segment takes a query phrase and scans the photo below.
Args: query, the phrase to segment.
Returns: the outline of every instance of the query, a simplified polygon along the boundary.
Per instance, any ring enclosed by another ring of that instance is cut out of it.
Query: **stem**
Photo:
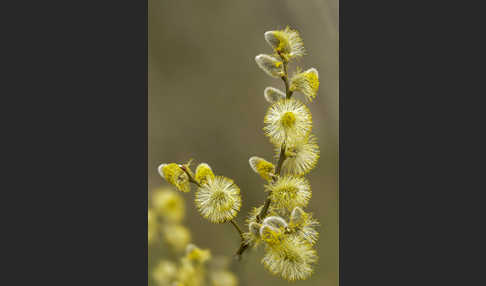
[[[283,74],[282,79],[284,82],[286,90],[286,99],[290,99],[292,95],[292,90],[291,92],[289,88],[288,77],[287,67],[288,63],[287,60],[282,56],[280,52],[278,52],[278,53],[281,58],[283,62],[284,76]],[[275,173],[278,176],[280,173],[282,165],[285,159],[285,148],[286,148],[285,144],[286,143],[282,144],[280,153]],[[264,206],[260,212],[257,216],[257,222],[260,222],[266,215],[271,202],[269,195],[267,195],[267,198],[265,202]],[[277,177],[273,177],[273,182],[275,182]]]
[[[286,98],[289,99],[291,98],[293,92],[291,91],[289,87],[288,76],[287,67],[288,63],[287,59],[283,56],[282,55],[280,51],[279,50],[278,54],[282,60],[283,61],[283,65],[284,75],[281,77],[284,82],[286,91]]]
[[[279,175],[284,161],[286,159],[285,152],[286,146],[285,142],[281,147],[279,158],[276,169],[276,174]]]
[[[284,82],[286,90],[286,98],[289,99],[291,95],[292,92],[289,89],[289,85],[287,75],[285,75],[281,77]],[[286,66],[284,63],[284,71]]]
[[[271,200],[268,195],[264,205],[262,209],[258,215],[256,219],[258,223],[260,223],[266,215],[268,210],[271,203]]]
[[[287,68],[288,62],[282,55],[279,51],[278,53],[283,62],[284,75],[281,77],[285,85],[286,93],[286,98],[289,99],[291,98],[293,91],[291,91],[289,85]],[[280,173],[283,163],[286,159],[285,152],[286,147],[284,142],[284,144],[282,144],[277,166],[275,170],[275,175],[272,180],[274,183],[277,179],[277,177]],[[257,222],[261,222],[262,219],[266,216],[271,203],[270,195],[268,193],[266,200],[262,209],[256,218]],[[240,260],[243,252],[250,246],[244,242],[242,236],[242,242],[239,248],[235,254],[238,260]]]
[[[179,167],[187,174],[189,178],[189,182],[190,182],[198,186],[199,187],[201,187],[200,183],[195,180],[192,175],[184,165],[180,165]]]
[[[240,247],[237,251],[235,255],[238,260],[241,260],[242,255],[245,250],[249,247],[249,244],[243,243],[240,246]]]
[[[237,224],[234,220],[230,220],[230,222],[235,228],[238,232],[242,241],[244,240],[243,233],[239,226]]]

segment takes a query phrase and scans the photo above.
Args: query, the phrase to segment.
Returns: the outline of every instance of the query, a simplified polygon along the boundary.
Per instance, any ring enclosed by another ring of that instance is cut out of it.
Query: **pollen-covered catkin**
[[[196,197],[195,201],[198,209],[202,216],[214,223],[222,223],[233,219],[237,214],[240,209],[241,205],[240,189],[231,179],[221,176],[216,176],[213,178],[209,178],[206,184],[201,186],[196,193]]]
[[[264,38],[274,50],[274,51],[282,56],[287,61],[297,57],[301,57],[305,55],[305,51],[303,41],[298,32],[299,31],[294,30],[287,26],[285,29],[281,30],[269,31],[264,33]]]
[[[214,179],[215,176],[210,166],[206,163],[202,163],[197,166],[195,176],[196,181],[197,181],[201,184],[206,184],[209,178],[210,179]]]
[[[170,189],[162,189],[154,192],[152,196],[152,200],[153,210],[165,220],[172,223],[177,223],[181,222],[184,217],[185,213],[185,205],[183,199],[180,194]]]
[[[190,186],[189,177],[179,165],[175,163],[168,164],[163,164],[159,165],[158,170],[159,174],[168,182],[176,187],[179,191],[186,192],[190,192]]]
[[[285,153],[286,159],[282,165],[282,173],[285,174],[300,176],[304,175],[311,171],[317,164],[320,154],[319,146],[318,146],[316,137],[312,133],[309,137],[303,140],[294,142],[294,143],[286,147]],[[275,156],[279,156],[281,150],[280,146],[275,146]]]
[[[258,173],[263,179],[267,180],[271,180],[273,175],[274,175],[275,170],[275,166],[271,163],[262,158],[255,156],[254,156],[249,159],[249,163],[254,172]]]
[[[189,230],[185,226],[177,224],[171,224],[163,227],[163,233],[164,239],[171,247],[177,251],[181,251],[184,250],[191,240],[191,234]]]
[[[211,254],[209,250],[207,249],[204,250],[200,248],[193,244],[189,244],[186,248],[186,256],[189,260],[194,261],[198,263],[203,263],[207,261],[211,258]]]
[[[284,210],[289,213],[296,207],[305,207],[312,195],[310,185],[304,177],[282,176],[274,183],[264,186],[269,193],[272,203],[275,208]]]
[[[290,83],[290,91],[297,91],[302,92],[306,96],[309,101],[312,101],[316,96],[319,86],[319,79],[318,72],[314,67],[303,72],[299,72],[292,76]]]
[[[265,128],[264,126],[265,135],[269,138],[271,142],[277,145],[282,145],[283,143],[290,144],[295,144],[300,141],[305,140],[312,130],[312,117],[310,111],[303,103],[298,100],[292,98],[290,99],[282,99],[271,105],[264,118]]]
[[[312,214],[305,213],[301,208],[295,207],[291,214],[289,226],[291,233],[295,236],[297,236],[306,241],[313,246],[317,241],[319,234],[316,228],[319,224],[317,220],[312,217]]]
[[[262,260],[263,265],[272,273],[290,281],[307,279],[312,274],[313,270],[312,265],[317,259],[316,251],[307,243],[295,237],[288,236],[280,244],[269,244],[265,250],[265,254]]]

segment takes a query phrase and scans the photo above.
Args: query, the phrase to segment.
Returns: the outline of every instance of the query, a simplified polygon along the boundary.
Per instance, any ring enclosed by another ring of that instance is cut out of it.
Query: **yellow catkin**
[[[256,55],[255,60],[258,66],[266,73],[270,76],[276,78],[278,78],[284,75],[283,64],[280,60],[272,56],[263,54],[261,54],[257,56]]]
[[[152,196],[152,203],[154,211],[166,221],[168,222],[175,223],[181,222],[184,217],[185,213],[185,207],[184,200],[180,194],[170,189],[159,189],[161,190],[156,190]]]
[[[207,261],[211,258],[211,254],[209,250],[207,249],[201,249],[193,244],[189,244],[186,248],[186,256],[189,260],[194,261],[198,263],[203,263]]]
[[[318,72],[314,67],[303,72],[298,72],[294,75],[292,77],[290,81],[290,87],[289,87],[291,91],[298,91],[303,93],[307,98],[311,102],[316,97],[319,86]]]
[[[206,163],[202,163],[197,166],[195,174],[195,179],[201,184],[206,184],[209,178],[210,179],[214,179],[215,176],[210,166]]]
[[[312,129],[312,116],[308,108],[303,103],[298,100],[292,98],[290,99],[282,99],[272,104],[269,108],[264,118],[264,127],[265,135],[269,138],[272,143],[279,146],[285,143],[288,145],[296,144],[295,143],[306,139],[309,135]]]
[[[265,32],[264,36],[269,45],[273,48],[275,52],[285,58],[287,61],[292,59],[298,57],[305,55],[305,51],[303,41],[298,32],[299,31],[294,30],[287,26],[284,30],[277,30]]]
[[[153,270],[152,273],[152,277],[157,284],[161,286],[170,286],[173,282],[176,277],[177,273],[177,266],[173,262],[166,260],[161,260]]]
[[[175,225],[168,225],[164,226],[163,231],[163,235],[165,240],[171,247],[177,251],[182,251],[184,250],[191,240],[191,235],[189,230],[185,227],[181,225],[173,224]]]
[[[275,172],[275,166],[271,163],[262,158],[255,156],[254,156],[249,159],[249,163],[252,169],[257,173],[264,179],[267,180],[271,180]]]
[[[189,177],[179,165],[175,163],[171,163],[169,164],[161,164],[158,169],[161,176],[168,182],[176,187],[179,191],[186,192],[190,192],[190,186]]]
[[[269,193],[273,206],[279,209],[283,209],[290,213],[295,207],[302,207],[306,206],[312,194],[311,192],[310,185],[306,179],[302,177],[283,176],[278,178],[276,182],[265,186],[265,188]]]
[[[319,146],[317,144],[317,140],[315,136],[311,134],[306,140],[296,142],[292,145],[288,146],[285,151],[286,158],[282,166],[282,173],[285,174],[300,176],[304,175],[311,171],[317,164],[320,154]],[[275,146],[275,155],[277,158],[280,154],[281,149],[280,146]]]
[[[209,179],[207,183],[201,186],[196,193],[196,198],[195,200],[197,208],[202,216],[214,223],[222,223],[233,219],[237,214],[241,206],[240,188],[234,183],[234,181],[228,178],[220,176],[215,176],[214,179]]]

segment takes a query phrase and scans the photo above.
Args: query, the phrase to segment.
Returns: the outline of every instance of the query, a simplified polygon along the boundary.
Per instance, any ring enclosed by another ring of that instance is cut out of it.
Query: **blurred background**
[[[149,0],[149,32],[148,135],[148,168],[149,204],[151,192],[167,185],[157,173],[157,165],[166,162],[186,163],[190,158],[195,158],[194,167],[201,162],[209,163],[215,173],[234,179],[241,190],[243,205],[236,220],[243,226],[248,210],[264,203],[263,180],[251,170],[247,160],[254,155],[273,160],[273,148],[263,134],[263,117],[269,105],[263,98],[263,89],[270,85],[284,90],[283,81],[269,77],[257,67],[254,58],[259,53],[272,53],[263,36],[265,31],[285,28],[286,24],[300,32],[308,55],[288,66],[291,74],[297,65],[305,69],[315,67],[319,72],[320,86],[317,98],[308,105],[313,115],[313,133],[317,136],[321,154],[317,167],[307,176],[312,186],[313,195],[306,210],[311,211],[320,222],[320,236],[317,246],[319,260],[314,273],[308,280],[296,282],[300,285],[320,285],[337,286],[339,273],[338,162],[338,110],[339,50],[338,0],[308,0],[304,1],[260,0],[230,1],[226,0],[190,1]],[[192,241],[202,248],[209,248],[213,254],[232,256],[239,246],[240,239],[230,224],[212,224],[199,215],[194,205],[194,186],[191,193],[183,194],[186,201],[186,217],[184,223],[192,231]],[[262,251],[246,251],[241,262],[232,262],[231,269],[238,277],[240,285],[284,285],[290,283],[267,272],[261,264]],[[156,261],[166,254],[163,246],[149,248],[149,271]],[[296,98],[303,100],[303,94],[296,93]],[[156,284],[149,278],[149,285]]]

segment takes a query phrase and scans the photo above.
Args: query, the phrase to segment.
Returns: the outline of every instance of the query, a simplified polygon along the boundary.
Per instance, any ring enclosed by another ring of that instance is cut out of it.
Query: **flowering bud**
[[[278,30],[265,32],[264,37],[267,42],[275,51],[288,60],[294,58],[304,56],[305,52],[302,39],[297,31],[287,27],[283,30]]]
[[[267,225],[275,227],[284,229],[288,227],[288,225],[284,219],[278,216],[270,216],[266,218],[265,218],[263,222],[263,225]]]
[[[264,91],[264,96],[267,102],[272,103],[276,102],[281,99],[284,99],[286,96],[286,94],[278,89],[271,87],[266,87]]]
[[[306,217],[306,215],[304,211],[299,207],[295,207],[292,211],[290,218],[290,223],[293,227],[294,226],[302,225]]]
[[[283,238],[282,231],[281,231],[277,228],[267,225],[263,225],[260,229],[260,233],[261,239],[262,239],[267,243],[271,245],[275,245],[279,243],[280,243]]]
[[[318,72],[315,68],[311,68],[303,72],[299,72],[294,75],[291,79],[290,83],[290,87],[289,87],[291,91],[297,91],[301,92],[306,96],[309,101],[312,101],[316,96],[319,86],[319,79]]]
[[[196,182],[197,180],[200,184],[204,184],[207,183],[208,178],[212,179],[214,178],[214,174],[212,171],[211,167],[206,163],[202,163],[197,166],[195,176]]]
[[[180,191],[185,192],[189,192],[190,188],[189,177],[179,165],[174,163],[164,164],[159,165],[158,170],[159,174],[168,182],[176,187]]]
[[[254,172],[258,173],[263,179],[270,180],[275,171],[275,166],[271,163],[259,157],[255,156],[254,156],[249,159],[249,163]]]
[[[283,64],[283,62],[271,56],[263,54],[258,55],[254,58],[256,62],[259,67],[270,76],[273,77],[278,78],[284,75]]]

